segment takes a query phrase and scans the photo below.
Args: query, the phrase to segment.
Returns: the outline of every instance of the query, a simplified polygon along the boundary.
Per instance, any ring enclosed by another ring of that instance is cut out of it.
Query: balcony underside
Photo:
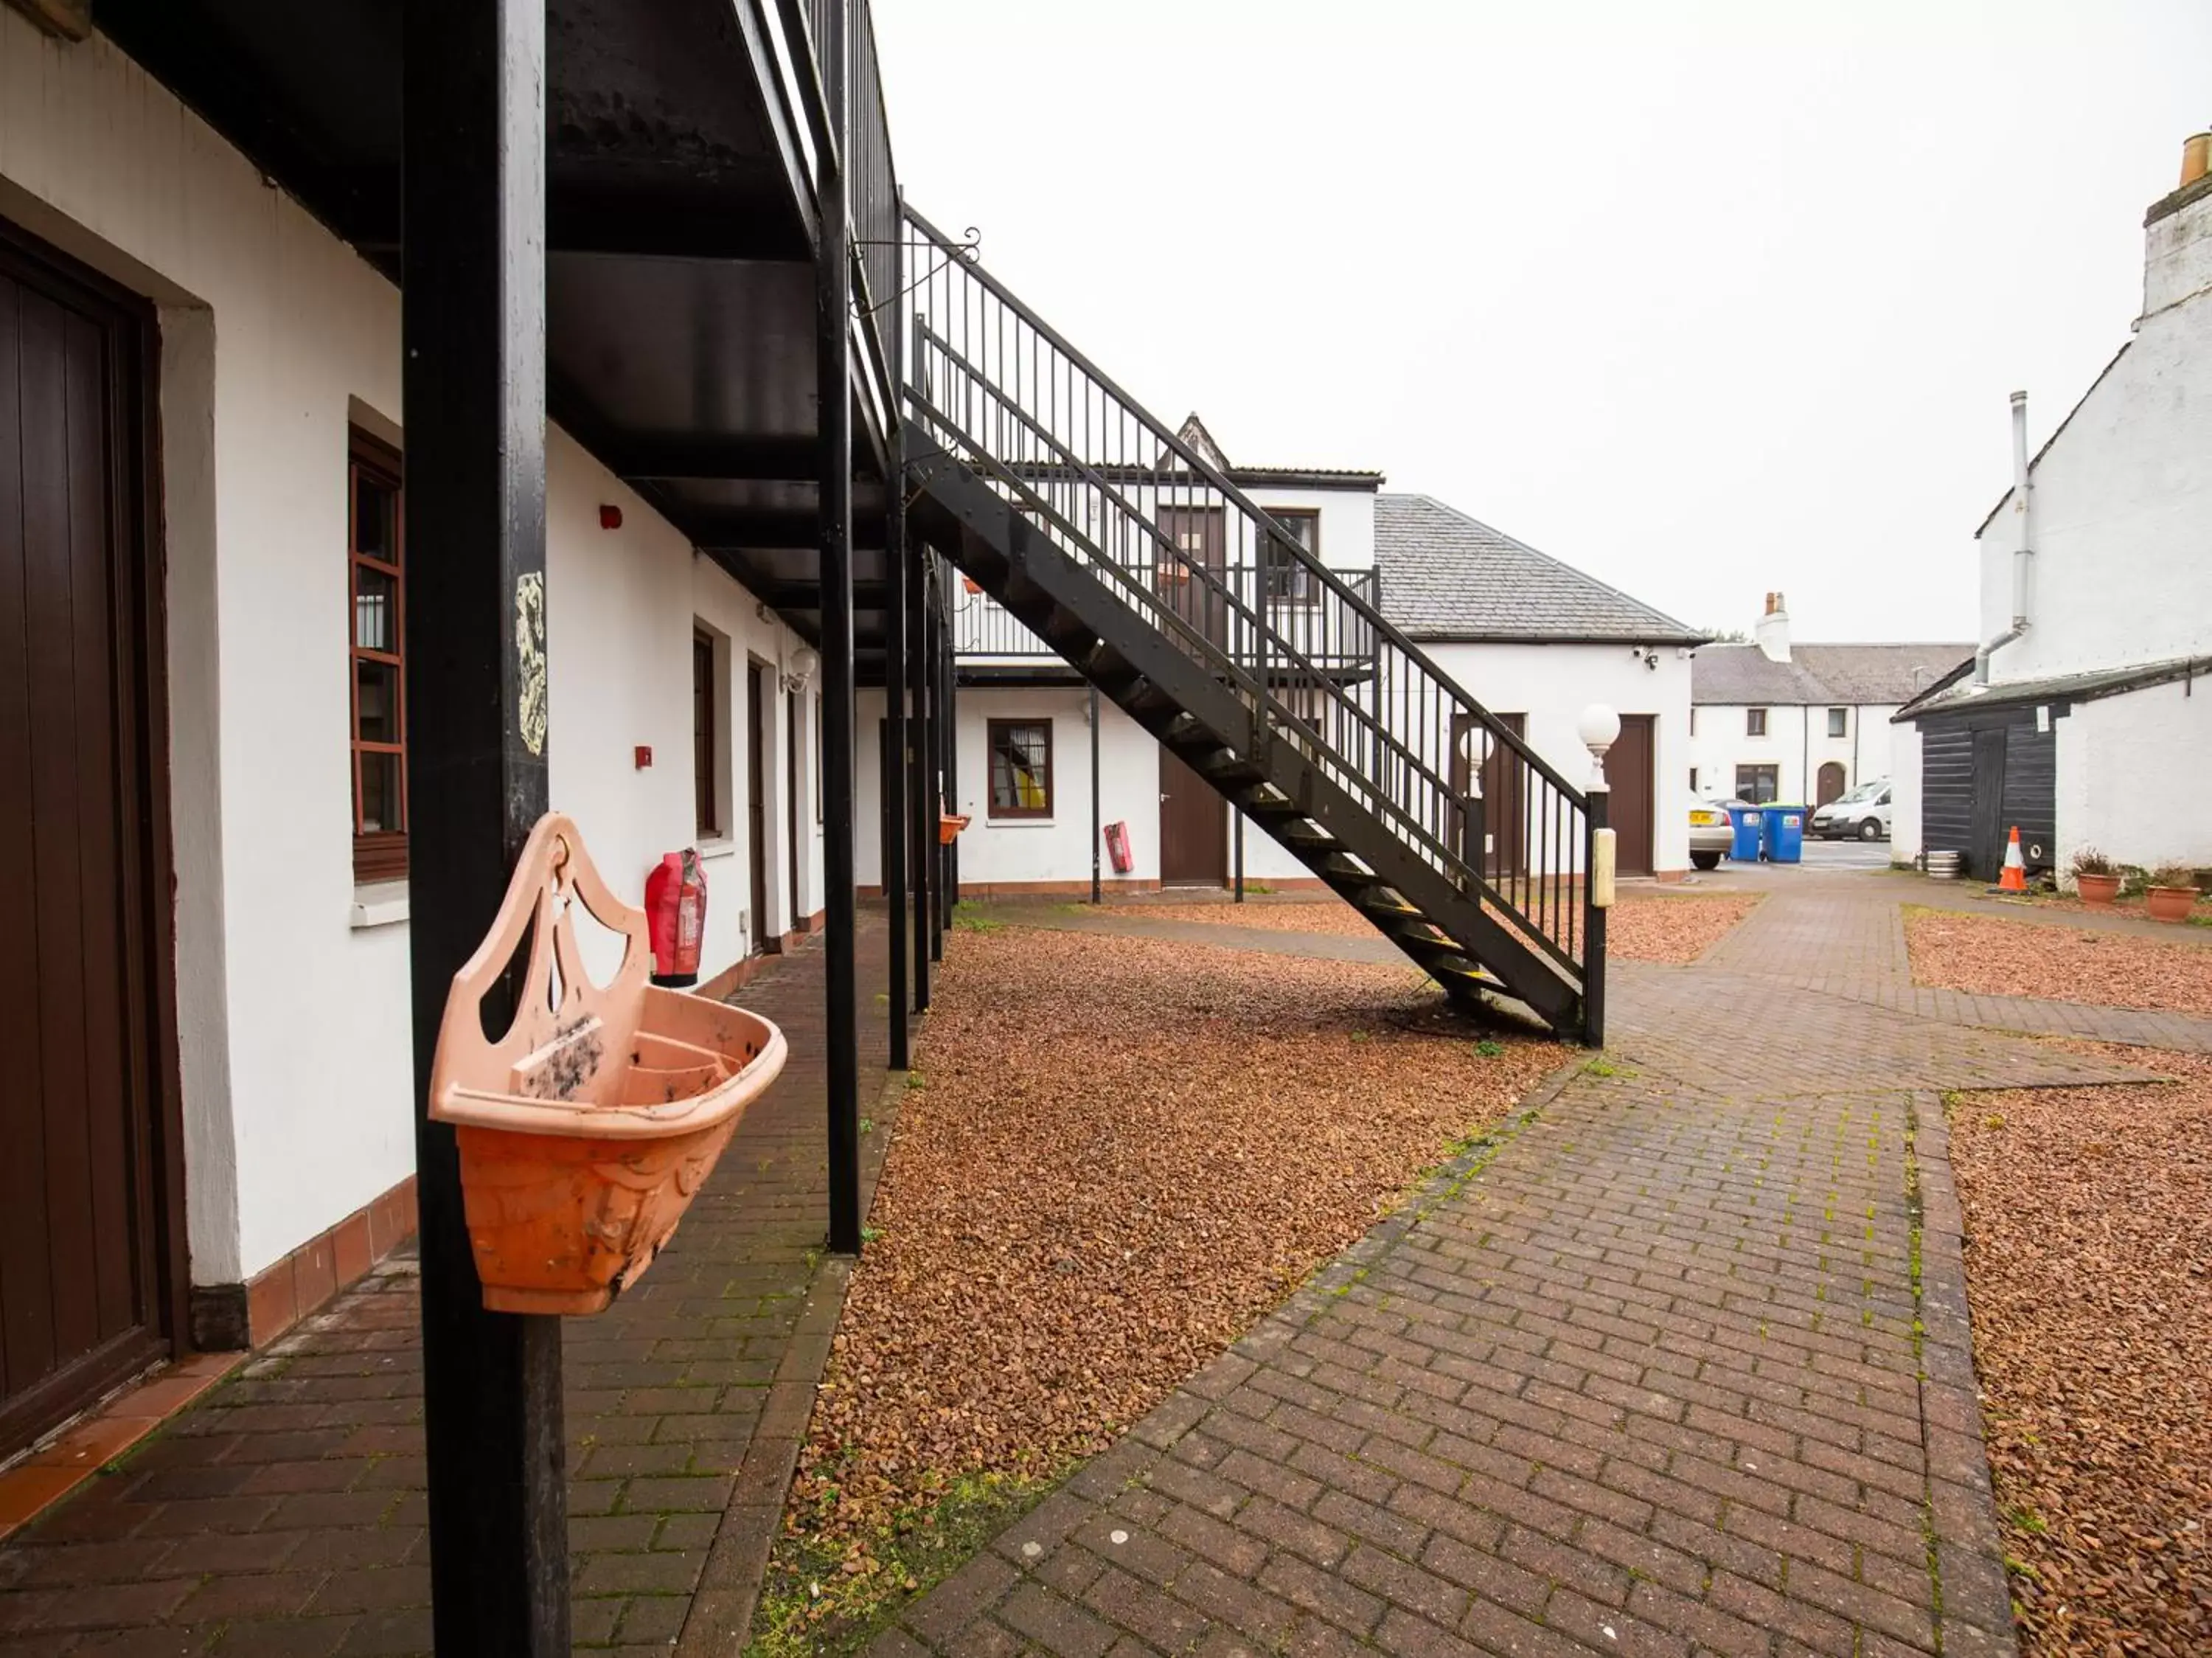
[[[811,639],[819,631],[814,210],[796,113],[766,64],[775,9],[760,0],[548,0],[547,308],[550,414],[715,560]],[[101,0],[98,27],[370,263],[398,281],[402,117],[400,7],[388,0]],[[862,680],[880,676],[884,445],[875,408],[890,405],[889,387],[854,388],[856,625]]]

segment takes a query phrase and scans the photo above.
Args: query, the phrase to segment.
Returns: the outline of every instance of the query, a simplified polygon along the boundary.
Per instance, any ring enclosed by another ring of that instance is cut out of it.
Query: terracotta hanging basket
[[[952,844],[958,834],[969,824],[969,815],[945,814],[940,816],[939,829],[940,844]]]
[[[604,1310],[665,1246],[750,1104],[782,1070],[787,1048],[779,1027],[754,1014],[648,983],[653,960],[647,914],[618,900],[599,876],[569,818],[550,813],[532,830],[489,936],[455,976],[443,1018],[431,1082],[430,1116],[456,1126],[467,1224],[487,1308],[519,1314],[590,1314]],[[595,984],[583,964],[573,911],[577,904],[600,924],[625,936],[625,953],[611,984]],[[503,1036],[487,1037],[479,1005],[505,977],[527,930],[530,941],[518,1015]]]

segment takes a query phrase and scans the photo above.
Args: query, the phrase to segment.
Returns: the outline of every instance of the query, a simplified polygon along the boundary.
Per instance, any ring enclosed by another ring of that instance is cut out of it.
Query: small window
[[[1767,734],[1767,710],[1764,708],[1752,708],[1746,710],[1746,733],[1747,736],[1763,737]]]
[[[1841,738],[1847,735],[1848,710],[1842,707],[1832,707],[1827,710],[1827,735],[1831,738]]]
[[[1698,771],[1697,768],[1692,767],[1689,772],[1689,790],[1694,795],[1698,791]]]
[[[351,433],[349,463],[349,680],[355,879],[362,882],[404,879],[408,869],[404,633],[404,576],[401,460],[397,451],[356,430]]]
[[[1776,801],[1778,786],[1778,766],[1770,765],[1739,765],[1735,770],[1735,793],[1737,797],[1758,804],[1764,804]]]
[[[1272,601],[1312,604],[1317,597],[1319,583],[1315,571],[1278,538],[1268,535],[1263,563],[1267,595]],[[1268,513],[1289,532],[1298,547],[1313,555],[1318,556],[1318,511],[1268,508]]]
[[[1698,710],[1694,704],[1689,709],[1688,725],[1688,735],[1693,738],[1697,734]]]
[[[1043,819],[1052,815],[1052,728],[1049,720],[992,720],[988,722],[988,761],[990,776],[989,816],[995,819]]]
[[[722,831],[718,820],[719,776],[715,686],[715,653],[713,637],[703,631],[695,631],[692,650],[696,830],[701,838],[715,838]]]

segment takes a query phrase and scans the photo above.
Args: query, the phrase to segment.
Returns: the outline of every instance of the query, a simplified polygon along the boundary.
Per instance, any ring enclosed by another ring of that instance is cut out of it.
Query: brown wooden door
[[[1171,752],[1160,749],[1160,839],[1161,879],[1164,885],[1224,885],[1227,879],[1226,809],[1222,795]]]
[[[1474,770],[1468,751],[1468,733],[1477,724],[1470,715],[1454,716],[1451,782],[1454,795],[1468,804],[1457,809],[1455,821],[1461,856],[1492,882],[1525,873],[1528,774],[1517,755],[1501,741],[1489,741],[1480,772],[1480,797],[1469,795]],[[1525,714],[1504,713],[1492,716],[1516,736],[1525,736]],[[1477,798],[1482,830],[1480,844],[1474,838]]]
[[[14,1451],[170,1349],[173,1256],[160,1158],[167,1139],[154,985],[165,984],[154,899],[168,898],[167,868],[155,879],[159,804],[144,698],[158,681],[150,621],[142,619],[140,445],[146,326],[143,316],[12,243],[0,226],[0,907],[15,934],[0,958],[0,1454]]]
[[[1844,768],[1839,762],[1830,761],[1821,764],[1817,773],[1815,806],[1823,806],[1838,798],[1844,791]]]
[[[1610,791],[1608,822],[1616,832],[1616,869],[1622,875],[1649,875],[1654,870],[1655,716],[1624,714],[1619,738],[1605,756],[1604,769]]]
[[[1218,646],[1226,644],[1228,614],[1225,591],[1225,525],[1223,508],[1216,506],[1162,506],[1157,521],[1172,547],[1157,549],[1154,579],[1156,591],[1171,611],[1188,621],[1203,637]]]
[[[747,823],[750,905],[750,942],[754,952],[764,949],[769,936],[768,905],[769,880],[765,832],[769,734],[768,676],[761,663],[749,661],[747,677]]]

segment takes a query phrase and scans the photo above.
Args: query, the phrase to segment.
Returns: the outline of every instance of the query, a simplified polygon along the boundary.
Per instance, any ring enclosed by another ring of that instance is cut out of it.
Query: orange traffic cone
[[[2011,828],[2008,848],[2003,862],[1998,891],[2026,893],[2025,869],[2021,849],[2019,831],[2016,826]]]

